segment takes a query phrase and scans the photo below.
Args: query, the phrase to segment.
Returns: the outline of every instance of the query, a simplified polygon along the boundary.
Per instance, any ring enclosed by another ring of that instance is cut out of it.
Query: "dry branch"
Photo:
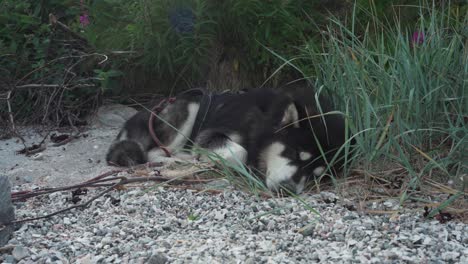
[[[49,13],[49,21],[52,26],[57,27],[71,35],[73,37],[79,40],[83,41],[86,46],[90,47],[87,40],[83,37],[69,28],[69,27],[62,23],[51,13],[50,15]]]
[[[68,186],[53,188],[48,188],[31,191],[23,191],[12,193],[12,201],[19,201],[38,196],[56,192],[82,188],[90,188],[107,187],[105,190],[92,197],[91,199],[81,204],[68,207],[40,217],[28,218],[17,220],[4,224],[5,225],[9,225],[38,220],[48,218],[74,209],[87,207],[94,201],[105,194],[126,184],[149,182],[163,182],[167,183],[174,182],[180,182],[193,184],[194,183],[206,182],[206,180],[187,180],[181,179],[189,176],[185,173],[182,173],[179,177],[172,175],[169,177],[164,177],[159,175],[155,176],[136,177],[131,178],[120,176],[113,176],[119,173],[125,171],[129,173],[139,170],[147,168],[162,166],[162,163],[149,163],[142,165],[136,166],[132,168],[118,169],[103,173],[89,180],[79,184]]]

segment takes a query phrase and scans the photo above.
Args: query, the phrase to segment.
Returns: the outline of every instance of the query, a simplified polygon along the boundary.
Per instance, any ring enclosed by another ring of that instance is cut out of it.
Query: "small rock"
[[[155,253],[150,256],[147,261],[148,264],[164,264],[168,262],[168,259],[164,254],[160,253]]]
[[[315,227],[315,224],[310,224],[298,230],[298,232],[304,236],[309,236],[313,235]]]
[[[43,153],[37,153],[31,157],[33,160],[39,160],[37,161],[42,160],[44,159],[44,157]]]
[[[71,223],[70,219],[67,217],[66,216],[63,220],[63,224],[66,225],[70,225]]]
[[[21,246],[17,246],[13,249],[12,254],[15,259],[15,260],[19,261],[31,255],[28,250],[28,249]]]
[[[3,258],[3,263],[9,264],[12,263],[10,264],[16,263],[16,261],[14,257],[15,256],[9,255],[4,255]]]
[[[76,264],[89,264],[93,263],[91,261],[93,257],[91,254],[88,254],[84,256],[76,259]]]
[[[460,255],[460,253],[456,252],[443,252],[441,256],[443,260],[448,261],[452,260],[453,261],[457,259]]]
[[[346,214],[343,218],[344,221],[348,221],[357,219],[357,216],[353,214]]]
[[[103,245],[107,245],[112,244],[112,238],[110,237],[104,237],[101,241],[101,242]]]
[[[27,183],[29,183],[33,182],[33,177],[30,175],[26,175],[21,178]]]
[[[217,211],[215,214],[214,218],[219,221],[221,221],[225,219],[225,213],[222,211]]]
[[[399,201],[397,200],[392,199],[385,201],[383,204],[386,208],[391,210],[395,210],[399,208]]]

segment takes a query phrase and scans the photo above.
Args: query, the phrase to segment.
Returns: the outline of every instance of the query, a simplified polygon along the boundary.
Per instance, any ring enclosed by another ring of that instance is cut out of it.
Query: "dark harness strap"
[[[196,92],[201,93],[202,97],[200,101],[200,107],[195,119],[194,126],[189,137],[189,139],[183,148],[189,148],[193,145],[193,141],[198,134],[201,129],[206,117],[207,116],[211,106],[211,102],[212,94],[204,89],[200,88],[194,88],[180,93],[177,97],[185,95],[186,96],[191,93]],[[149,131],[151,136],[153,140],[159,148],[163,150],[167,157],[171,157],[171,154],[169,150],[166,146],[164,146],[155,133],[153,125],[155,118],[168,104],[172,104],[176,99],[176,97],[171,97],[162,100],[151,110],[151,114],[148,123]]]

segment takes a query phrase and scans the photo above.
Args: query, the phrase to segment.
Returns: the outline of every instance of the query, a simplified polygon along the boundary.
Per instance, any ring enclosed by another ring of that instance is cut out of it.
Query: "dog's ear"
[[[290,103],[285,109],[280,123],[281,126],[285,126],[288,125],[293,124],[294,127],[299,127],[299,121],[298,123],[299,117],[298,111],[295,104],[294,103]]]

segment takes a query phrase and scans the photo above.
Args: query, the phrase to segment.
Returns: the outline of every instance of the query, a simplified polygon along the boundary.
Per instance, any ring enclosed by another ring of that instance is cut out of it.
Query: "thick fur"
[[[257,89],[231,97],[229,100],[217,106],[207,120],[195,141],[197,145],[203,148],[211,150],[218,154],[223,153],[222,157],[226,159],[240,161],[244,163],[254,164],[258,158],[249,154],[257,152],[254,150],[258,148],[258,139],[268,131],[272,131],[287,123],[297,120],[297,112],[292,100],[280,93],[270,89],[263,88]]]
[[[150,156],[155,156],[162,155],[162,150],[158,149],[150,134],[148,124],[151,112],[144,110],[139,112],[127,121],[107,153],[106,160],[109,164],[123,166],[130,166],[148,162],[148,151],[156,151]],[[168,104],[158,116],[154,118],[153,127],[155,132],[162,144],[168,148],[171,152],[176,153],[183,148],[191,134],[194,123],[200,106],[201,94],[197,93],[187,93],[180,97],[172,104]]]
[[[259,170],[265,173],[265,181],[268,188],[277,192],[280,188],[284,188],[294,193],[300,193],[304,188],[305,183],[311,177],[320,175],[314,175],[314,170],[311,168],[318,168],[322,165],[316,162],[318,152],[315,144],[309,139],[305,129],[292,127],[275,134],[266,140],[259,152],[259,162],[258,166]]]
[[[351,131],[347,130],[344,116],[338,113],[330,114],[326,114],[332,111],[336,110],[326,96],[318,95],[318,105],[316,99],[316,90],[306,82],[296,82],[282,88],[295,102],[299,115],[300,127],[305,129],[312,133],[312,138],[317,145],[318,143],[327,156],[324,157],[329,163],[337,152],[346,142],[346,140],[352,137]],[[340,156],[332,166],[332,168],[338,171],[342,167],[344,158],[344,151],[342,151]],[[351,146],[355,144],[354,138],[349,141]]]
[[[272,190],[278,190],[284,188],[293,193],[300,193],[309,179],[320,176],[330,164],[332,170],[338,171],[342,166],[344,158],[344,149],[332,165],[331,161],[346,142],[346,128],[344,118],[339,114],[331,114],[309,119],[308,117],[331,111],[333,108],[325,97],[319,97],[319,106],[316,102],[314,89],[308,85],[297,85],[283,87],[284,92],[294,101],[298,113],[299,127],[290,127],[268,135],[269,131],[259,138],[259,144],[252,156],[257,156],[256,166],[264,175],[267,186]],[[355,144],[353,139],[350,144]]]

